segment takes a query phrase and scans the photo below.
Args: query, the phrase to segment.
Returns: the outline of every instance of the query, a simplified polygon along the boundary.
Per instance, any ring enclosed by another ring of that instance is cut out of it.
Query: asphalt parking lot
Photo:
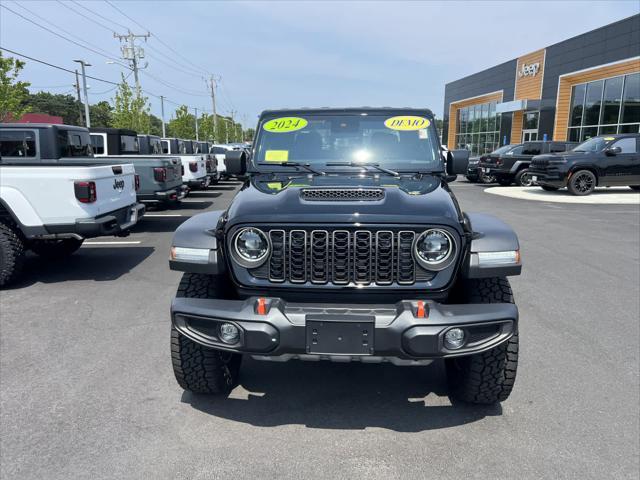
[[[509,400],[493,408],[450,404],[441,363],[425,367],[291,362],[279,365],[248,360],[242,366],[241,383],[227,399],[201,397],[182,392],[172,375],[169,352],[169,306],[181,275],[168,269],[167,257],[173,230],[193,213],[225,208],[240,184],[227,182],[190,196],[181,209],[148,213],[130,237],[94,239],[65,261],[48,263],[30,256],[22,281],[0,294],[0,464],[2,479],[157,478],[524,478],[635,479],[638,472],[639,429],[640,207],[636,205],[580,205],[528,201],[486,194],[483,187],[462,181],[451,184],[464,210],[493,213],[510,223],[519,234],[524,264],[523,275],[511,280],[520,313],[520,365],[515,389]]]

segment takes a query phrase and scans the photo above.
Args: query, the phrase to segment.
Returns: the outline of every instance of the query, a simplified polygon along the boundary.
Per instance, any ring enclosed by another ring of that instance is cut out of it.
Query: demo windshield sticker
[[[288,150],[266,150],[265,155],[265,162],[288,162],[288,154],[289,154]]]
[[[274,133],[285,133],[292,132],[303,129],[308,125],[308,121],[306,119],[298,117],[280,117],[268,121],[263,124],[263,130]]]
[[[610,141],[615,140],[615,137],[604,137],[605,142],[606,141]]]
[[[425,129],[430,125],[430,121],[424,117],[414,116],[397,116],[386,119],[384,123],[385,127],[393,130],[404,131],[414,131],[418,130]]]

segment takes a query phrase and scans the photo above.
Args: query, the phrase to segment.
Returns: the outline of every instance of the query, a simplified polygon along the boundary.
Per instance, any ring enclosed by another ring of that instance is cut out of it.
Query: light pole
[[[84,95],[85,111],[86,127],[89,128],[91,127],[90,118],[89,107],[88,92],[87,88],[85,67],[92,66],[83,60],[74,60],[74,62],[80,63],[83,83],[83,91]]]

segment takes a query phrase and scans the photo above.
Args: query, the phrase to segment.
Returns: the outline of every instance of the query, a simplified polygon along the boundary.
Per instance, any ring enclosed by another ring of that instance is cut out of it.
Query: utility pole
[[[162,134],[163,138],[166,138],[166,129],[165,122],[164,103],[164,96],[160,96],[161,102],[161,106],[162,126]]]
[[[79,80],[78,71],[76,68],[75,73],[76,81],[75,85],[77,96],[79,115],[79,120],[80,124],[84,124],[83,111],[82,107],[82,103],[80,91],[80,87]]]
[[[149,63],[145,63],[144,67],[140,67],[139,60],[145,58],[144,49],[140,47],[136,47],[135,42],[136,38],[144,38],[145,42],[151,36],[150,32],[143,34],[135,34],[130,31],[125,35],[121,35],[114,33],[114,38],[118,38],[121,42],[125,42],[121,49],[123,59],[129,61],[130,67],[134,73],[134,77],[137,90],[140,91],[140,85],[138,71],[147,67]]]
[[[196,141],[199,141],[198,121],[198,109],[196,108],[194,108],[195,114],[195,127],[196,137]]]
[[[83,60],[74,60],[74,62],[80,63],[83,83],[84,104],[85,108],[85,117],[86,121],[85,124],[88,129],[91,125],[90,123],[89,102],[88,97],[88,93],[86,81],[86,76],[85,67],[92,65],[87,63]]]
[[[236,112],[233,110],[230,111],[231,121],[232,135],[232,141],[235,141],[235,137],[237,132],[237,130],[235,126],[234,116]]]
[[[216,108],[215,93],[215,89],[217,86],[217,82],[220,78],[213,75],[210,75],[209,83],[211,94],[212,103],[213,117],[214,142],[216,141],[217,129],[217,119]]]

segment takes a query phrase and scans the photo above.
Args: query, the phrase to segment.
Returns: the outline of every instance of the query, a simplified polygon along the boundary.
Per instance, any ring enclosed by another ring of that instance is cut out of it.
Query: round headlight
[[[442,269],[449,265],[455,245],[451,235],[445,231],[440,229],[431,229],[422,233],[417,239],[414,250],[415,257],[419,264],[428,269]]]
[[[236,260],[243,266],[252,268],[261,265],[266,259],[270,250],[269,242],[267,237],[260,229],[249,227],[241,230],[235,235],[234,246]]]

